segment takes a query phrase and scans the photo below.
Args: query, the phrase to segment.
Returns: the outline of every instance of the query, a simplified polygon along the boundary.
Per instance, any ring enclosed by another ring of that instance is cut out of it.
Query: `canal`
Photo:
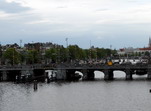
[[[53,82],[48,84],[46,83],[38,83],[38,90],[34,92],[33,85],[34,84],[17,84],[10,82],[0,82],[0,111],[150,111],[151,105],[151,93],[148,92],[151,88],[151,81],[147,81],[145,76],[137,77],[139,76],[134,76],[134,80],[132,81],[125,81],[125,76],[121,77],[117,73],[116,78],[118,78],[113,81],[104,81],[103,78],[98,78],[94,81],[89,81],[67,82]]]

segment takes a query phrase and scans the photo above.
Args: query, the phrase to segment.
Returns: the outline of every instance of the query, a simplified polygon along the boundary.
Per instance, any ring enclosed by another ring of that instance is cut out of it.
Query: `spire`
[[[149,47],[151,47],[151,38],[149,36]]]

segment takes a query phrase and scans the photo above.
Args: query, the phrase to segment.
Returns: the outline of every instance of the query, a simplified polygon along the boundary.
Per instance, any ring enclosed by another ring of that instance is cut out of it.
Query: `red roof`
[[[121,52],[125,51],[123,50],[125,49],[120,49]]]
[[[151,47],[146,47],[148,48],[139,48],[139,50],[151,50]]]

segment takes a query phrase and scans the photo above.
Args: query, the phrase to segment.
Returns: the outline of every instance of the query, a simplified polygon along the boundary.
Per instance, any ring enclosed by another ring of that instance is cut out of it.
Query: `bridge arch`
[[[82,80],[82,79],[84,75],[82,72],[83,71],[80,71],[76,70],[75,73],[76,75],[76,73],[82,77],[78,80]]]
[[[115,70],[113,71],[114,77],[114,79],[125,79],[126,76],[126,72],[122,70]]]
[[[104,79],[104,75],[105,75],[103,71],[95,70],[94,71],[94,78],[97,79]]]
[[[135,70],[133,74],[133,79],[137,80],[146,79],[148,76],[148,70],[144,69],[145,70]]]
[[[81,73],[81,70],[71,69],[67,69],[66,72],[66,80],[71,81],[76,81],[80,79],[82,79],[80,78],[84,75]]]

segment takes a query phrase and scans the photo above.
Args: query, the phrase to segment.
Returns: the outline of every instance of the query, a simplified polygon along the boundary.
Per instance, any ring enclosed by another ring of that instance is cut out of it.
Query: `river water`
[[[96,78],[98,78],[94,81],[89,81],[67,82],[53,82],[48,84],[46,83],[38,83],[38,90],[36,91],[33,90],[33,84],[16,84],[9,82],[1,82],[0,85],[0,111],[150,111],[151,109],[151,93],[148,92],[151,88],[151,81],[147,81],[145,76],[133,76],[135,80],[131,81],[125,81],[125,79],[124,74],[121,74],[121,72],[117,72],[119,73],[115,74],[116,79],[113,81],[105,81],[104,82],[102,74],[100,77],[96,74]]]

